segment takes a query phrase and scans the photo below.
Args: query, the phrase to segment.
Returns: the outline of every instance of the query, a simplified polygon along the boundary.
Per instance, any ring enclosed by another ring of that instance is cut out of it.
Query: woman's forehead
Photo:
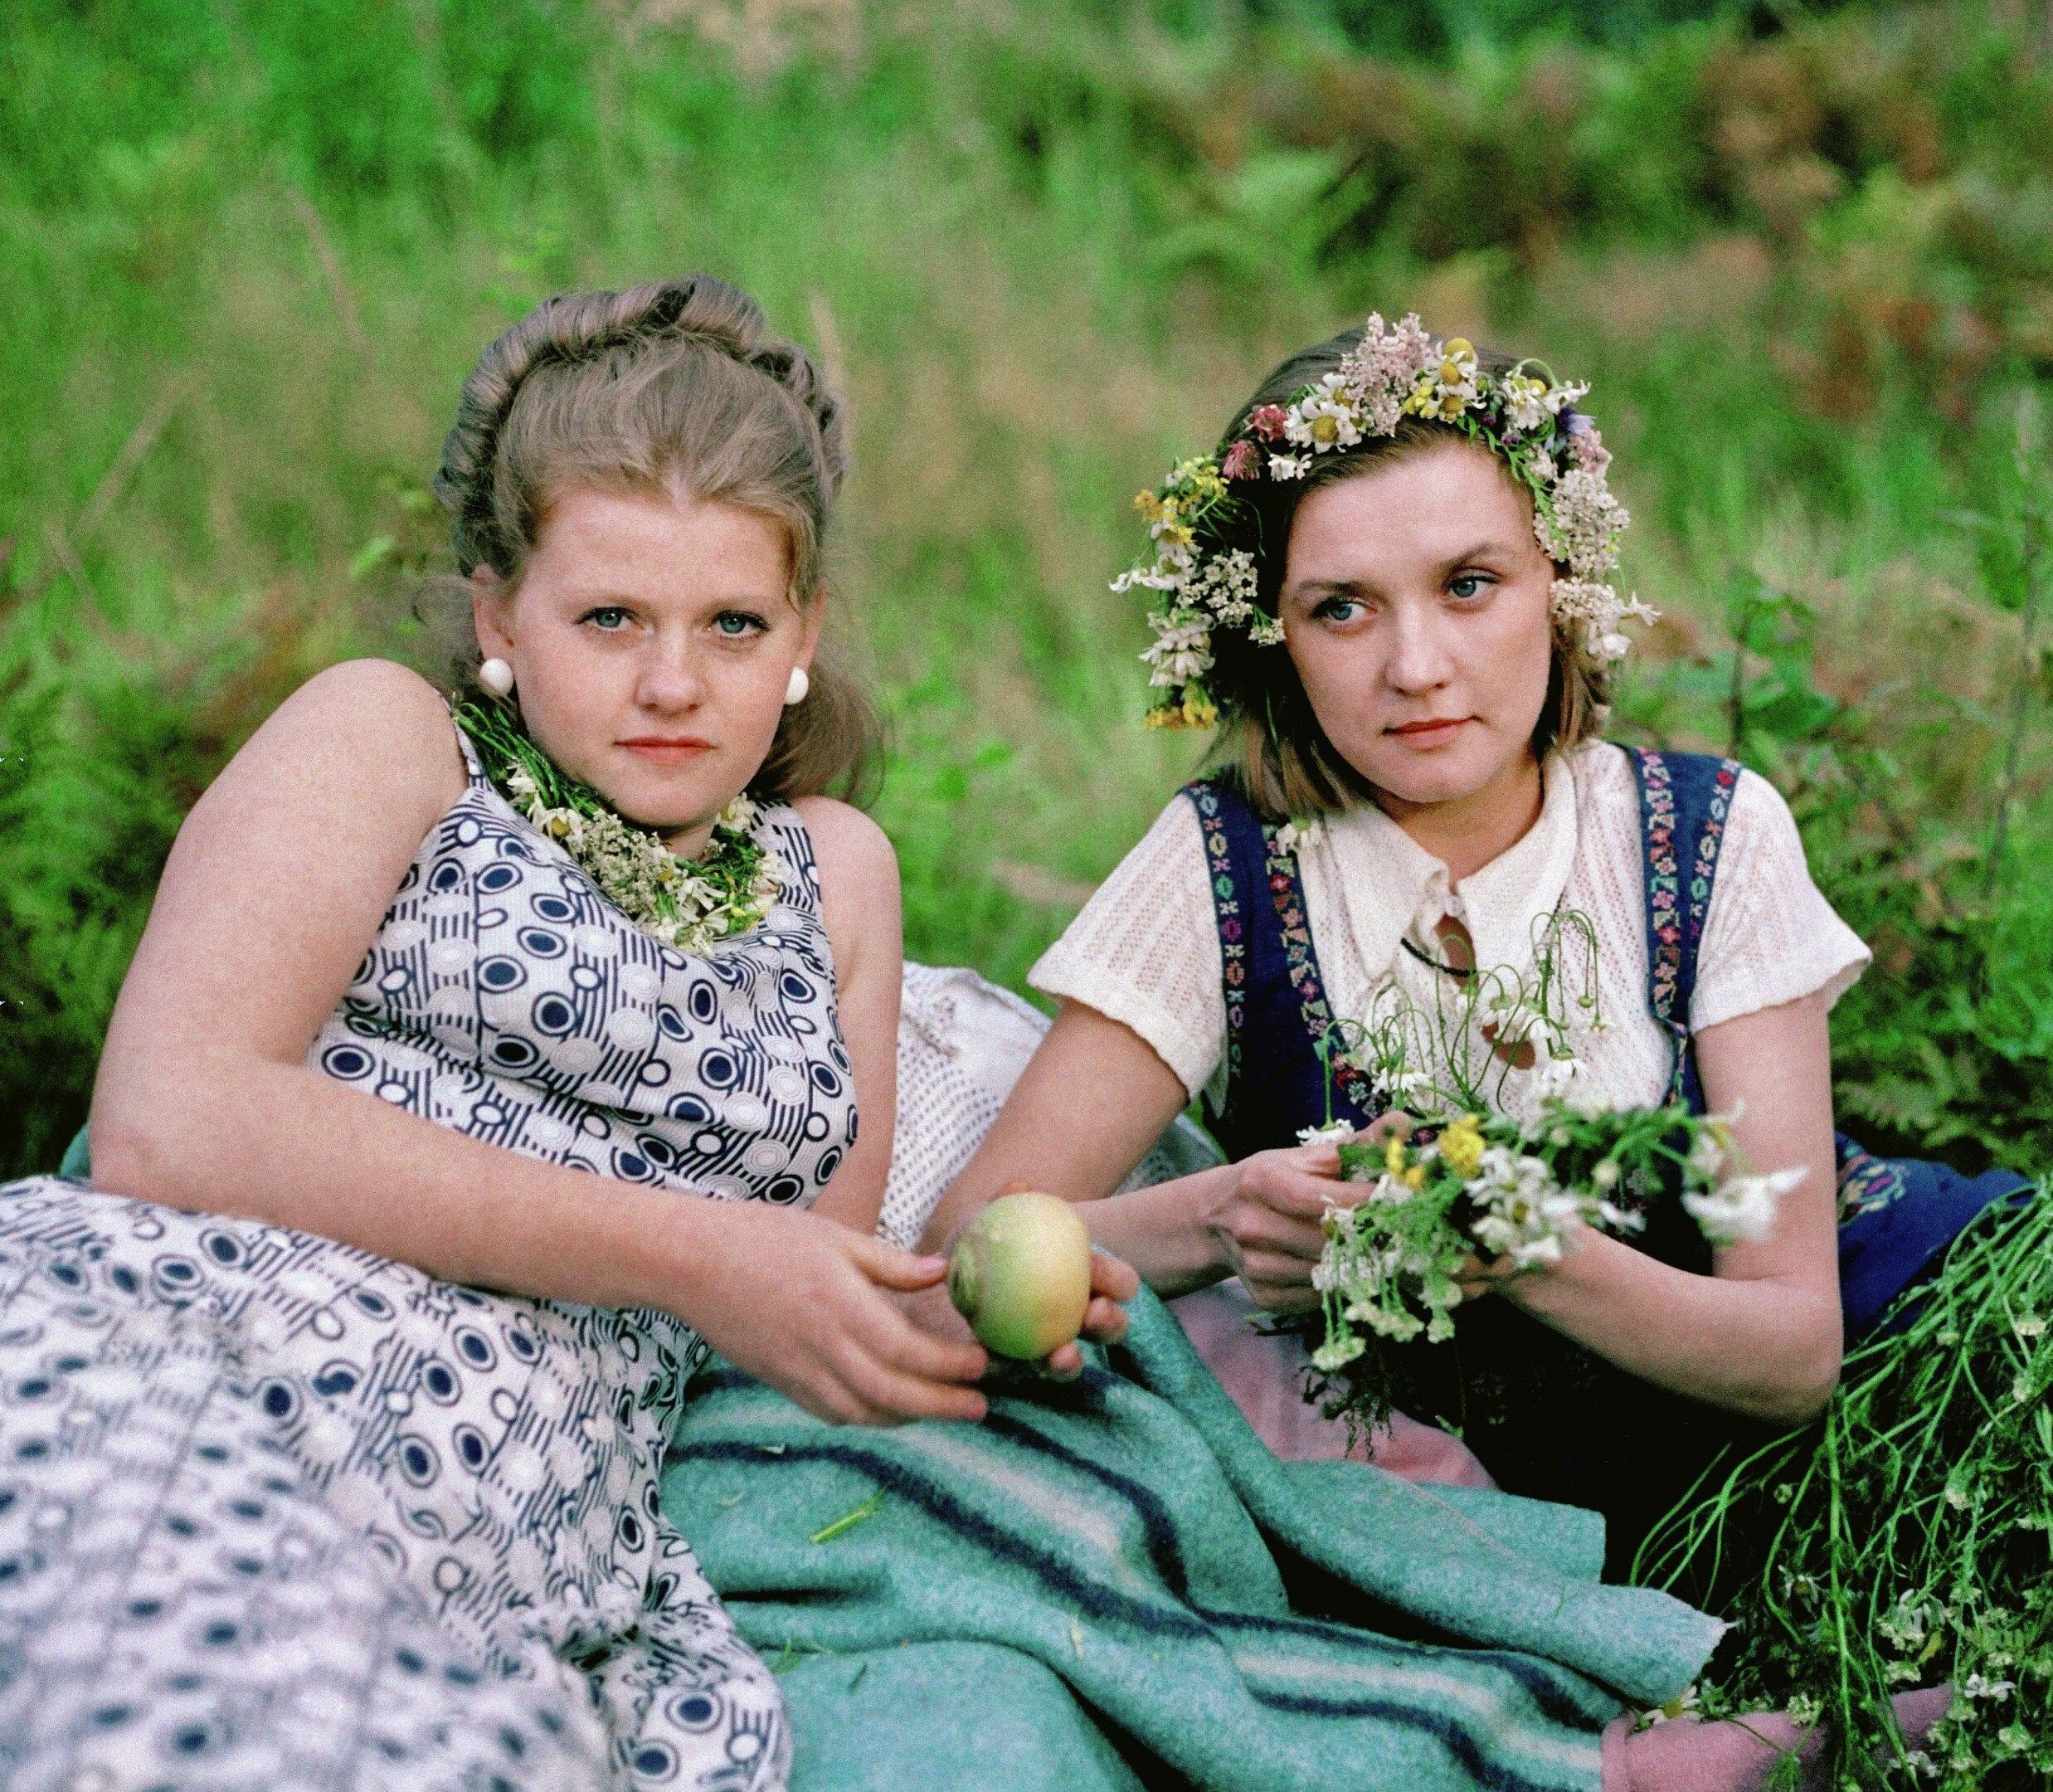
[[[788,572],[789,540],[781,523],[752,509],[661,492],[578,487],[560,494],[547,505],[529,571],[544,571],[551,585],[567,588],[590,584],[615,588],[623,582],[654,592],[675,588],[682,596],[709,582],[725,587],[757,582],[771,595],[781,591]]]
[[[1321,570],[1342,562],[1356,570],[1379,566],[1392,570],[1440,564],[1482,548],[1517,555],[1539,551],[1530,534],[1530,505],[1488,450],[1455,445],[1380,464],[1314,490],[1300,503],[1293,521],[1290,546],[1291,575],[1302,578],[1315,561]]]

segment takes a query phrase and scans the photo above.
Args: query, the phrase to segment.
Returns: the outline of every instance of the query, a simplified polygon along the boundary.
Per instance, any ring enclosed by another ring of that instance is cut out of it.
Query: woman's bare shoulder
[[[326,766],[339,784],[372,787],[404,809],[439,815],[463,795],[469,777],[448,706],[435,686],[416,671],[390,660],[367,657],[337,663],[314,674],[284,700],[237,756],[254,758],[250,769],[304,772]]]
[[[791,806],[805,825],[817,859],[824,867],[829,860],[849,883],[868,884],[882,879],[895,884],[898,873],[894,847],[881,826],[866,813],[841,801],[822,795],[795,798]]]

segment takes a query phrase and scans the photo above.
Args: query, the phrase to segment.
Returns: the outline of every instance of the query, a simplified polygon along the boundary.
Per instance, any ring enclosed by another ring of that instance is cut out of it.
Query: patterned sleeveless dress
[[[328,1788],[572,1792],[631,1785],[762,1792],[784,1785],[791,1750],[776,1689],[658,1508],[657,1473],[686,1385],[708,1350],[676,1317],[483,1293],[356,1249],[276,1225],[178,1210],[49,1176],[0,1186],[0,1782],[18,1792]],[[761,927],[691,957],[642,933],[493,788],[460,728],[469,787],[425,838],[348,992],[309,1050],[308,1064],[378,1099],[517,1152],[690,1195],[810,1203],[853,1143],[857,1120],[808,835],[791,808],[768,807],[759,826],[788,869],[781,900]]]

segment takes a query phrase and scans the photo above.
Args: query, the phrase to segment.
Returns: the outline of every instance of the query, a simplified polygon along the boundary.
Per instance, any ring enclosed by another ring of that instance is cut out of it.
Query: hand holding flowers
[[[1394,1124],[1379,1141],[1348,1139],[1335,1145],[1342,1180],[1366,1190],[1359,1200],[1332,1201],[1321,1220],[1326,1244],[1311,1278],[1324,1314],[1324,1337],[1312,1353],[1313,1367],[1327,1376],[1347,1371],[1345,1405],[1370,1425],[1388,1417],[1389,1389],[1376,1371],[1371,1340],[1442,1342],[1454,1335],[1456,1307],[1501,1280],[1559,1263],[1583,1227],[1623,1234],[1640,1229],[1646,1202],[1657,1188],[1676,1184],[1683,1206],[1715,1244],[1767,1236],[1780,1197],[1802,1180],[1802,1171],[1724,1176],[1735,1154],[1727,1118],[1697,1116],[1679,1104],[1603,1111],[1553,1095],[1531,1122],[1471,1112],[1457,1116],[1429,1139]]]

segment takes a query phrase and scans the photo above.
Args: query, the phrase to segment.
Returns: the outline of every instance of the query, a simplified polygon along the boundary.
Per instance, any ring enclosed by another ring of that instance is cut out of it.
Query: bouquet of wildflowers
[[[1327,1244],[1312,1278],[1322,1302],[1324,1337],[1311,1353],[1314,1368],[1328,1376],[1355,1365],[1369,1352],[1369,1340],[1443,1342],[1452,1336],[1462,1279],[1482,1264],[1506,1264],[1515,1272],[1559,1261],[1584,1226],[1624,1234],[1641,1228],[1647,1193],[1674,1179],[1684,1207],[1715,1244],[1767,1236],[1779,1200],[1803,1172],[1725,1175],[1734,1152],[1726,1119],[1693,1114],[1679,1104],[1601,1111],[1551,1095],[1534,1122],[1465,1111],[1428,1137],[1423,1132],[1393,1132],[1379,1144],[1348,1138],[1339,1146],[1343,1180],[1369,1187],[1358,1203],[1331,1206],[1324,1223]],[[1389,1417],[1389,1386],[1365,1366],[1347,1376],[1345,1406],[1358,1421],[1373,1427]]]
[[[1781,1197],[1802,1180],[1802,1171],[1745,1174],[1725,1116],[1695,1114],[1679,1102],[1614,1109],[1593,1097],[1576,1046],[1578,1032],[1601,1032],[1594,930],[1587,916],[1565,910],[1536,923],[1530,967],[1482,967],[1427,1009],[1385,988],[1366,1020],[1336,1022],[1328,1034],[1328,1069],[1366,1085],[1379,1105],[1425,1121],[1374,1142],[1356,1139],[1344,1124],[1307,1129],[1304,1140],[1338,1139],[1343,1181],[1367,1187],[1365,1196],[1328,1209],[1324,1253],[1313,1273],[1324,1325],[1311,1353],[1318,1398],[1331,1414],[1369,1429],[1387,1421],[1396,1390],[1394,1371],[1378,1343],[1443,1342],[1453,1336],[1462,1281],[1490,1267],[1523,1272],[1559,1261],[1586,1227],[1624,1235],[1640,1230],[1655,1193],[1671,1188],[1707,1239],[1717,1245],[1768,1236]]]

